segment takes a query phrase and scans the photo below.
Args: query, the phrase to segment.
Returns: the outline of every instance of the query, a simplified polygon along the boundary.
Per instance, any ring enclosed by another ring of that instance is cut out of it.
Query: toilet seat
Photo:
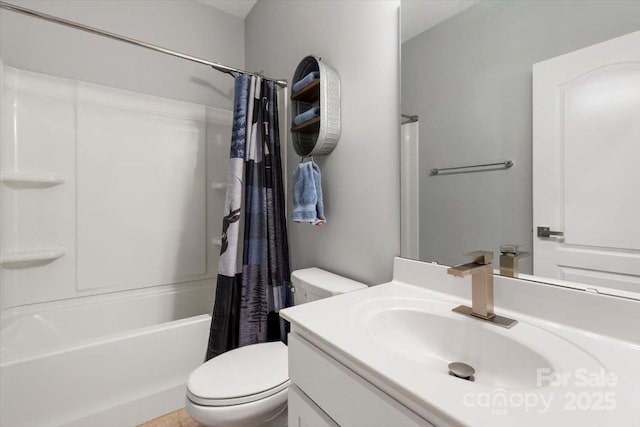
[[[239,405],[254,402],[265,399],[287,389],[290,384],[290,379],[271,389],[249,395],[232,398],[209,398],[195,395],[188,390],[187,391],[187,397],[194,403],[204,406],[218,407],[219,406],[228,406]]]
[[[269,397],[256,401],[248,403],[229,406],[210,406],[198,405],[187,398],[185,404],[187,411],[192,418],[204,426],[211,427],[286,427],[287,423],[287,404],[288,390],[285,389]]]
[[[232,350],[210,360],[195,370],[189,378],[187,385],[187,396],[190,401],[197,405],[209,407],[218,407],[240,405],[259,401],[276,395],[289,387],[287,347],[281,341],[250,345]]]

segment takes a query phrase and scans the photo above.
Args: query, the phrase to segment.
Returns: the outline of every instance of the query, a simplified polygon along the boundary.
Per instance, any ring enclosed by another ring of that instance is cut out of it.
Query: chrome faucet
[[[515,320],[496,315],[494,311],[493,267],[491,263],[493,259],[493,252],[485,251],[476,251],[464,255],[471,257],[472,262],[452,267],[447,270],[447,273],[455,277],[463,278],[472,275],[472,307],[464,306],[455,307],[452,311],[462,314],[471,316],[508,328],[518,322]]]

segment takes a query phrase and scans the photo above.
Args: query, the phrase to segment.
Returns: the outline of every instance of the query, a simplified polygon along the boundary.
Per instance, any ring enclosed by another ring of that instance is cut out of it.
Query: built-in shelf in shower
[[[222,244],[222,239],[214,238],[212,240],[212,244],[216,246],[221,246]]]
[[[4,267],[20,267],[22,266],[27,267],[33,264],[38,264],[55,260],[65,255],[66,253],[66,249],[62,247],[56,247],[54,248],[49,248],[33,250],[9,252],[0,256],[0,264]]]
[[[37,174],[14,172],[0,174],[0,180],[5,184],[18,187],[49,187],[62,184],[66,181],[65,177],[51,174]]]

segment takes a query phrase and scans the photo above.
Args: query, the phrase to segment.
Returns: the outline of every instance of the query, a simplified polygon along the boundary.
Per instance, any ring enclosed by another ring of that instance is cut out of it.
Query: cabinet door
[[[295,385],[291,384],[288,391],[288,427],[339,427],[335,422],[316,405]]]
[[[344,366],[310,342],[295,333],[290,333],[288,342],[289,362],[289,375],[292,382],[337,424],[343,427],[434,427],[432,425],[393,399],[363,378]],[[289,426],[296,426],[294,422]],[[308,427],[316,427],[312,424]]]

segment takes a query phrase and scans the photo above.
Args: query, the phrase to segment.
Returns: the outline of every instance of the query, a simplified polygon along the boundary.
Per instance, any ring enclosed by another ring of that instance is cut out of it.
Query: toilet
[[[208,361],[196,369],[189,377],[187,385],[186,410],[192,418],[206,427],[283,427],[287,425],[287,393],[290,382],[288,375],[288,357],[286,345],[280,341],[251,345],[231,350]],[[296,305],[365,288],[364,284],[342,277],[318,268],[308,268],[295,271],[291,274],[291,280],[294,290],[294,301]]]

